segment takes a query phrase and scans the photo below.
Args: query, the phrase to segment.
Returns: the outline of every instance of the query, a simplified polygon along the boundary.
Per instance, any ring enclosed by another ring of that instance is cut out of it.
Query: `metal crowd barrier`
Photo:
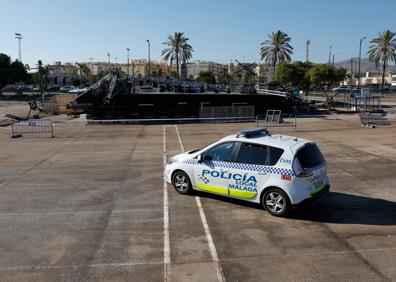
[[[361,114],[360,115],[361,123],[363,126],[380,125],[391,125],[392,123],[396,123],[396,115],[387,113],[385,112],[366,112]]]
[[[264,115],[257,115],[256,118],[256,126],[259,127],[294,127],[295,132],[297,129],[297,116],[295,115],[286,115],[284,114],[282,115],[280,110],[267,110],[267,113]],[[284,119],[291,119],[291,121],[287,121]]]
[[[31,119],[24,121],[20,121],[16,123],[12,124],[12,137],[18,137],[22,136],[26,134],[30,134],[34,135],[39,134],[47,134],[51,136],[49,137],[54,137],[54,131],[53,124],[52,120],[48,119]]]
[[[200,107],[199,112],[199,118],[201,119],[212,118],[232,118],[236,119],[239,118],[242,120],[251,119],[249,120],[254,120],[254,106],[222,106],[218,107]]]

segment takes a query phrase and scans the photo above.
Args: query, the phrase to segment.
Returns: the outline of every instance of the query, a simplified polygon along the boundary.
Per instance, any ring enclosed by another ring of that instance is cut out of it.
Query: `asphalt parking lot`
[[[310,138],[318,143],[327,161],[332,193],[314,208],[293,213],[290,219],[272,217],[256,205],[201,193],[186,197],[176,193],[172,187],[164,183],[163,172],[164,160],[184,150],[200,147],[252,124],[119,125],[88,125],[70,122],[56,123],[55,138],[31,137],[11,139],[8,129],[0,129],[0,281],[258,281],[391,281],[396,279],[396,127],[361,128],[357,117],[336,117],[328,119],[308,119],[299,121],[299,131],[275,128],[270,131]]]

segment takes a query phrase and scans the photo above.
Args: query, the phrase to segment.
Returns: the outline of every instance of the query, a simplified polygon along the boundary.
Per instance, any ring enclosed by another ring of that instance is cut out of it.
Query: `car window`
[[[236,143],[234,142],[226,142],[215,146],[211,148],[204,153],[204,158],[210,157],[211,160],[218,161],[231,161],[234,148]]]
[[[301,166],[304,170],[320,166],[320,165],[324,164],[325,160],[316,144],[311,143],[306,145],[297,152],[296,156],[300,162]]]
[[[240,147],[238,155],[236,159],[236,162],[242,163],[255,164],[262,165],[266,165],[267,161],[267,147],[262,145],[246,143],[242,143]]]
[[[236,162],[252,164],[271,166],[275,165],[283,154],[284,150],[279,148],[274,147],[248,143],[242,143],[237,156]]]
[[[278,162],[284,151],[283,149],[278,148],[269,146],[268,148],[269,152],[269,156],[268,160],[267,165],[272,166],[276,164]]]

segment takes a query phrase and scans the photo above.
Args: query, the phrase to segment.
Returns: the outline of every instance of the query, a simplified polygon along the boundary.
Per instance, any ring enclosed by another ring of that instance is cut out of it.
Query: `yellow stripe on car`
[[[257,194],[256,192],[244,191],[234,189],[230,189],[229,191],[231,196],[233,196],[243,198],[249,199],[254,198]]]
[[[326,184],[324,184],[315,190],[311,192],[310,193],[311,197],[312,196],[316,194],[322,190],[326,187]]]
[[[208,191],[217,193],[221,194],[225,194],[228,195],[228,188],[224,187],[222,187],[211,185],[198,183],[196,186],[198,189]]]

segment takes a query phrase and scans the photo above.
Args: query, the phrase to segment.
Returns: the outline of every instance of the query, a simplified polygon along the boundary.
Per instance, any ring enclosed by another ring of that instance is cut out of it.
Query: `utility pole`
[[[148,77],[149,81],[151,77],[151,67],[150,52],[150,40],[147,40],[148,46]]]
[[[107,51],[108,63],[110,66],[110,53],[108,52]]]
[[[18,56],[19,60],[19,62],[22,62],[21,47],[21,40],[23,39],[22,34],[18,33],[15,33],[15,37],[18,41],[18,42],[19,58]]]
[[[306,41],[306,62],[309,62],[309,46],[311,42],[309,39]]]
[[[359,54],[358,71],[358,91],[360,91],[360,85],[361,71],[360,66],[361,68],[361,49],[362,43],[366,38],[366,36],[362,37],[364,38],[360,38],[359,50]]]
[[[334,67],[335,59],[335,55],[333,54],[332,63]]]
[[[329,48],[329,54],[328,63],[330,66],[331,62],[331,52],[333,45],[330,45]]]

